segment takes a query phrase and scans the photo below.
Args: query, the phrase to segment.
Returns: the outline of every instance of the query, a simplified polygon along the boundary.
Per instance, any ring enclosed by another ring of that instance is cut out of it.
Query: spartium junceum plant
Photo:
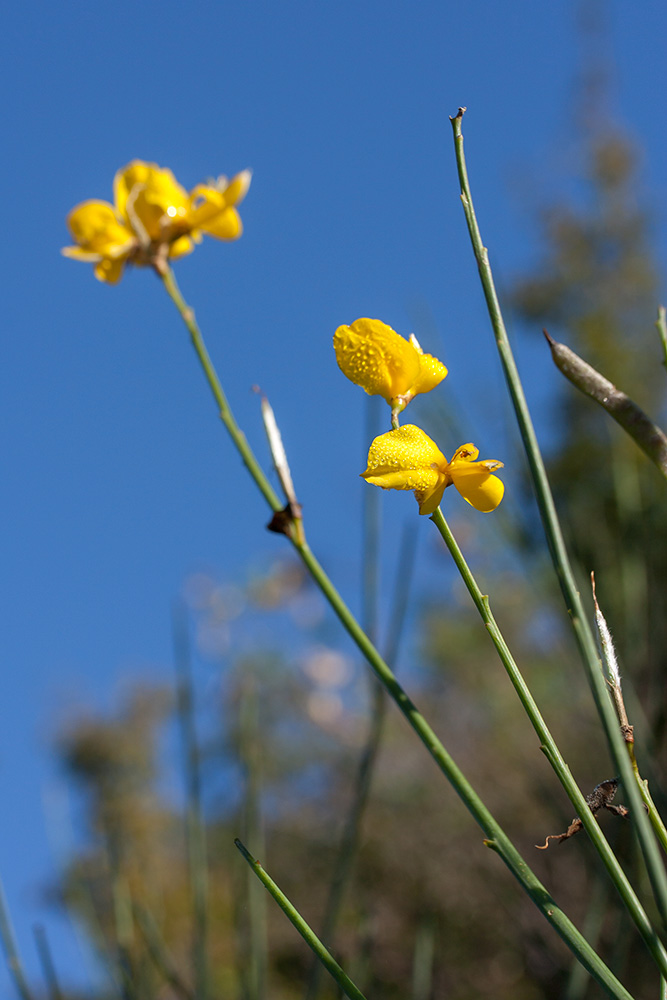
[[[603,722],[625,790],[661,918],[652,922],[610,847],[542,717],[531,692],[491,612],[489,600],[477,584],[439,508],[445,491],[451,484],[475,511],[492,512],[502,500],[504,488],[496,473],[503,464],[495,459],[478,460],[478,448],[469,442],[453,449],[450,460],[419,426],[398,423],[401,414],[416,395],[435,390],[448,373],[444,365],[422,349],[413,335],[408,341],[380,320],[364,319],[339,327],[333,338],[337,360],[344,374],[368,393],[383,396],[390,408],[391,429],[372,440],[363,479],[384,489],[413,490],[420,514],[431,517],[447,546],[548,759],[609,874],[661,975],[667,978],[667,953],[664,948],[662,919],[667,913],[667,882],[655,846],[625,745],[620,735],[585,613],[571,594],[567,565],[520,383],[506,338],[485,249],[474,214],[461,143],[461,112],[453,121],[462,201],[496,339],[520,425],[556,565],[594,690]],[[241,236],[241,224],[236,207],[247,193],[251,174],[244,170],[232,178],[196,185],[188,192],[167,169],[137,159],[115,174],[113,203],[94,200],[81,203],[67,219],[75,245],[64,249],[67,256],[93,263],[96,277],[107,284],[117,284],[126,265],[150,267],[158,274],[187,327],[221,419],[250,474],[271,509],[271,528],[287,537],[343,625],[424,746],[483,831],[485,846],[497,852],[533,902],[589,973],[610,996],[630,1000],[632,996],[554,900],[480,798],[347,607],[306,542],[301,515],[272,411],[269,438],[285,497],[278,497],[233,415],[191,309],[183,299],[173,275],[170,262],[193,250],[204,234],[228,241]],[[348,997],[362,995],[275,884],[241,844],[246,859]]]

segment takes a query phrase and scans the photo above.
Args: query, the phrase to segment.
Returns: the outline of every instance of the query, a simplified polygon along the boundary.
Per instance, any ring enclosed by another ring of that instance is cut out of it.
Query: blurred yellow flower
[[[478,449],[470,443],[458,448],[452,459],[448,462],[431,438],[415,425],[405,425],[375,438],[369,450],[368,467],[362,475],[368,482],[386,489],[414,490],[419,506],[419,514],[431,515],[440,504],[445,488],[453,484],[464,499],[479,511],[490,512],[498,506],[503,497],[504,483],[492,473],[503,466],[502,462],[494,460],[477,461]]]
[[[119,281],[126,263],[159,267],[166,257],[177,258],[191,252],[196,242],[201,242],[203,233],[225,240],[237,239],[242,233],[242,223],[235,206],[243,200],[250,184],[251,172],[246,169],[229,181],[224,176],[208,185],[198,185],[189,193],[177,182],[171,171],[137,159],[116,173],[114,180],[114,206],[104,201],[90,200],[79,204],[68,214],[67,223],[76,245],[64,248],[62,253],[71,258],[95,263],[94,273],[99,280],[113,284]]]
[[[334,336],[334,346],[339,367],[350,380],[363,388],[369,395],[381,395],[397,414],[418,394],[429,391],[439,384],[447,374],[447,368],[432,355],[424,354],[413,334],[408,341],[381,321],[362,317],[349,326],[339,326]]]

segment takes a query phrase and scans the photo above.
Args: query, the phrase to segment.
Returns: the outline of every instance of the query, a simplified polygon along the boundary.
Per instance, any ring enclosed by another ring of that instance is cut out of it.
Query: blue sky
[[[263,531],[267,514],[219,425],[183,328],[158,281],[149,271],[130,271],[114,289],[95,282],[91,267],[61,258],[67,211],[84,198],[110,198],[114,170],[137,156],[170,167],[188,189],[206,177],[253,167],[253,184],[241,210],[246,233],[235,245],[210,240],[177,265],[177,280],[196,311],[235,412],[260,457],[267,458],[254,383],[268,394],[281,426],[313,547],[353,605],[357,600],[364,399],[336,368],[330,339],[336,327],[362,316],[380,317],[406,336],[426,311],[433,317],[438,343],[423,343],[451,368],[442,391],[463,402],[483,456],[502,458],[497,397],[499,374],[458,198],[449,117],[464,103],[466,147],[478,214],[500,281],[532,261],[536,248],[528,217],[533,197],[567,176],[569,139],[577,130],[577,74],[588,55],[578,41],[574,5],[509,2],[257,3],[91,3],[12,5],[4,18],[2,78],[5,113],[4,347],[0,393],[3,466],[2,646],[0,756],[0,867],[28,969],[36,970],[30,924],[44,921],[67,972],[85,983],[72,933],[41,904],[40,893],[57,864],[45,801],[59,800],[50,742],[58,724],[77,705],[109,706],[123,676],[171,676],[170,605],[187,574],[204,566],[229,579],[284,552],[282,540]],[[662,50],[667,14],[662,3],[612,4],[610,54],[616,64],[612,91],[615,111],[646,151],[645,178],[657,211],[657,234],[664,257],[667,98]],[[538,347],[519,344],[530,399],[541,413],[557,382]],[[417,507],[408,495],[384,497],[388,538]],[[0,962],[0,996],[12,993]],[[440,442],[446,453],[462,442]]]

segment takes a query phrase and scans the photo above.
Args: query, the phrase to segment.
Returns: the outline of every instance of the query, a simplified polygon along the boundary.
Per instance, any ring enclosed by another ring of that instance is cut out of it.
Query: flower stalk
[[[283,532],[289,538],[317,585],[344,627],[457,794],[485,834],[485,845],[496,851],[541,912],[582,964],[611,997],[621,1000],[632,1000],[631,996],[547,891],[474,790],[350,611],[306,542],[287,528]],[[218,407],[220,417],[252,477],[275,515],[283,509],[280,501],[268,481],[234,418],[206,348],[192,310],[184,302],[170,268],[160,275],[170,297],[176,306],[191,336],[192,342]]]
[[[642,800],[601,668],[594,637],[582,604],[565,545],[543,460],[504,322],[494,282],[487,249],[482,240],[474,209],[465,160],[461,123],[466,108],[460,108],[457,115],[451,118],[462,205],[501,363],[526,453],[548,546],[588,679],[613,759],[626,791],[631,817],[646,865],[653,892],[663,925],[667,929],[667,875]]]
[[[430,516],[445,543],[495,646],[501,661],[540,740],[542,750],[549,761],[574,807],[622,899],[652,955],[662,972],[667,976],[667,953],[638,898],[563,757],[499,628],[492,612],[488,596],[483,594],[462,553],[440,508]]]
[[[350,1000],[365,1000],[364,994],[359,990],[319,939],[298,911],[260,864],[237,837],[234,843],[254,873],[283,911],[296,929],[316,955],[320,961]]]

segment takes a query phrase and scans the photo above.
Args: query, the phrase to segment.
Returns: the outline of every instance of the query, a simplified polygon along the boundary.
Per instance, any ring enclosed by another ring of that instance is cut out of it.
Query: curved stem
[[[541,742],[541,747],[563,786],[606,868],[624,903],[663,974],[667,975],[667,953],[621,866],[571,773],[498,626],[491,610],[488,596],[483,595],[442,513],[438,507],[431,518],[441,535],[477,609],[524,708]]]
[[[606,737],[629,802],[631,819],[643,854],[657,906],[664,926],[667,926],[667,875],[633,773],[632,766],[620,731],[599,660],[594,636],[583,607],[565,545],[548,479],[520,378],[503,319],[486,248],[483,243],[474,210],[465,161],[461,123],[465,109],[459,109],[459,113],[452,119],[456,157],[463,208],[498,351],[526,453],[540,513],[551,556]]]
[[[260,863],[250,853],[237,837],[234,843],[258,878],[281,908],[290,921],[313,951],[319,960],[338,984],[343,992],[352,1000],[365,1000],[365,997],[343,970],[290,901],[271,878]]]
[[[279,512],[284,506],[273,489],[234,418],[225,394],[207,350],[193,311],[184,300],[178,287],[172,270],[167,266],[165,270],[157,272],[162,280],[166,290],[179,312],[190,334],[192,342],[219,410],[219,415],[250,474],[273,512]]]
[[[286,533],[328,603],[383,685],[486,836],[485,845],[497,852],[525,891],[555,930],[597,982],[613,997],[624,1000],[632,1000],[631,996],[553,899],[484,804],[412,701],[348,608],[304,539],[297,533]],[[191,335],[194,346],[220,410],[220,415],[253,478],[273,511],[281,509],[280,502],[266,479],[245,438],[234,420],[191,310],[180,295],[171,270],[161,276]]]

